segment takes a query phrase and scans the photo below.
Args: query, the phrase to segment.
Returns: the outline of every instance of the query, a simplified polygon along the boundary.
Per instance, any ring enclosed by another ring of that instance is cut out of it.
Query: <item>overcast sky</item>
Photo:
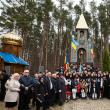
[[[91,1],[94,1],[92,0],[85,0],[86,4],[87,2],[86,6],[86,10],[89,11],[90,7],[89,9],[90,6],[89,5]],[[73,2],[74,5],[79,4],[79,1],[81,0],[67,0]],[[98,6],[102,1],[103,0],[101,0],[94,0]],[[56,5],[58,5],[58,1],[57,3],[58,0],[52,0]]]
[[[85,0],[86,4],[87,2],[86,9],[87,10],[89,11],[90,8],[89,7],[90,2],[93,1],[93,0],[89,0]],[[73,2],[74,5],[79,4],[79,1],[81,0],[66,0],[69,1]],[[102,1],[103,0],[94,0],[96,2],[98,6]],[[58,5],[58,1],[57,3],[58,0],[52,0],[56,5]],[[0,1],[0,6],[2,6],[1,3]],[[0,12],[1,14],[1,9]],[[2,0],[4,1],[6,0]]]

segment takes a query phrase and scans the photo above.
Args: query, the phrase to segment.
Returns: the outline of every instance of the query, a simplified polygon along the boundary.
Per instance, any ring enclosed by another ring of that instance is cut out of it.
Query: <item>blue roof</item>
[[[29,65],[29,63],[23,60],[23,59],[12,54],[7,53],[3,52],[0,52],[0,57],[5,61],[3,62],[15,64],[25,65]]]

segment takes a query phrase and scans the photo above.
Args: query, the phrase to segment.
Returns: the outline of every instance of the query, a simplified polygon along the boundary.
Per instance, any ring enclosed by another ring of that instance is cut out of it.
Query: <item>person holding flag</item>
[[[69,66],[69,56],[67,52],[66,53],[64,63],[64,71],[66,72],[68,70]]]

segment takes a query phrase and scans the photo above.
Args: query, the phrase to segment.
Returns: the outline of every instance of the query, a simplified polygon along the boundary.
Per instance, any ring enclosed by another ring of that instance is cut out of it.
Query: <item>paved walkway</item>
[[[92,100],[79,100],[81,99],[74,101],[74,100],[67,103],[63,106],[61,107],[57,107],[52,110],[110,110],[110,100],[106,99]]]
[[[106,99],[92,100],[83,100],[79,99],[77,100],[71,100],[70,102],[66,103],[62,106],[56,106],[49,109],[53,110],[110,110],[110,100]],[[0,110],[5,110],[3,104],[4,103],[0,103]],[[35,108],[34,108],[30,110],[35,110]]]

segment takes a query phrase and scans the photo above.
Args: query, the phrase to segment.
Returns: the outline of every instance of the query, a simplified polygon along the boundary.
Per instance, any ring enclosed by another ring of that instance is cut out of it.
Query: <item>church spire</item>
[[[89,28],[83,14],[81,14],[78,22],[76,26],[76,29],[89,29]]]

